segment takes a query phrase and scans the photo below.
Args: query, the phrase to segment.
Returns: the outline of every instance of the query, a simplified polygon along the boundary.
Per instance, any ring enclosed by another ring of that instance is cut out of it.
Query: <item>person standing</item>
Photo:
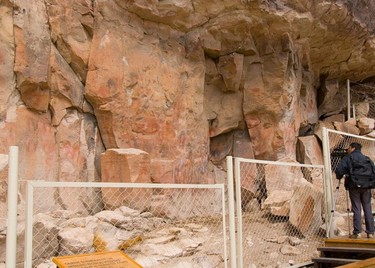
[[[354,142],[349,145],[347,152],[348,154],[342,158],[337,167],[335,171],[336,175],[336,178],[340,180],[345,174],[345,188],[349,191],[349,195],[353,214],[353,233],[348,237],[353,238],[359,238],[362,231],[361,212],[363,207],[364,214],[367,238],[374,238],[374,220],[372,212],[371,199],[371,187],[363,186],[353,179],[353,171],[354,167],[353,163],[365,163],[370,161],[373,169],[373,162],[366,156],[361,152],[362,144]]]

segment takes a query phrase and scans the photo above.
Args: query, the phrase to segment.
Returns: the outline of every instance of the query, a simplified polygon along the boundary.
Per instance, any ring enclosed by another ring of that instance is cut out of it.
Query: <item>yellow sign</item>
[[[69,256],[54,257],[52,260],[59,268],[142,268],[142,266],[137,263],[120,250],[116,251],[104,252],[98,252],[90,254],[73,255]]]

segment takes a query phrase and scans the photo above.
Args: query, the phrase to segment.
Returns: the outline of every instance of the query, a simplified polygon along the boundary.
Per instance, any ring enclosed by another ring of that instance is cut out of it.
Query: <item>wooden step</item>
[[[357,262],[348,264],[339,266],[336,267],[339,268],[366,268],[375,267],[375,258],[372,258],[364,260]]]
[[[345,247],[321,247],[317,248],[317,250],[323,252],[321,251],[328,252],[326,251],[344,252],[348,252],[373,253],[375,254],[375,248],[363,248]]]
[[[287,268],[301,268],[314,267],[314,262],[310,261],[302,263],[301,263],[290,266]]]
[[[358,239],[352,239],[345,237],[337,237],[333,238],[326,238],[323,240],[326,247],[343,247],[362,248],[375,248],[375,239],[362,238]]]
[[[317,258],[313,258],[312,260],[314,263],[314,267],[316,268],[335,267],[342,265],[348,264],[360,261],[361,260],[355,259],[337,258],[319,257]]]
[[[366,259],[370,258],[375,257],[375,248],[363,248],[343,247],[320,247],[316,249],[321,252],[321,257],[338,257],[343,258],[352,257],[358,259]]]

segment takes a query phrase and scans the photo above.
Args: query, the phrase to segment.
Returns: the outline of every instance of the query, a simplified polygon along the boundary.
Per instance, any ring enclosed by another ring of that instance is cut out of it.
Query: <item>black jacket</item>
[[[357,186],[351,182],[348,177],[349,177],[350,171],[350,158],[352,158],[354,162],[355,161],[366,161],[366,156],[362,154],[360,150],[354,150],[353,152],[343,157],[341,161],[339,163],[335,171],[337,179],[341,179],[344,175],[348,175],[346,179],[345,180],[345,188],[356,188]]]

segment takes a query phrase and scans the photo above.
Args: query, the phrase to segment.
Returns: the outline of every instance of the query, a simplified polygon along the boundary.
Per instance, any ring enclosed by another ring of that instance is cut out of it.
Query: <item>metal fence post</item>
[[[230,259],[231,267],[237,267],[236,260],[237,256],[236,255],[236,244],[235,223],[235,216],[234,195],[234,190],[233,169],[233,157],[231,156],[227,156],[226,161],[227,159],[227,169],[228,191],[228,197],[229,215],[229,219],[230,241]]]
[[[12,268],[16,267],[17,239],[17,215],[18,193],[18,146],[11,146],[9,148],[8,167],[9,165],[8,178],[8,208],[7,225],[6,248],[6,268]]]
[[[33,182],[28,180],[27,185],[26,192],[26,196],[25,227],[25,234],[24,265],[25,268],[31,268],[32,266],[32,255],[33,223],[33,209],[34,195]]]
[[[328,219],[330,218],[330,214],[333,208],[332,181],[332,174],[330,156],[329,139],[328,135],[328,131],[326,127],[323,127],[322,132],[323,153],[324,171],[325,169],[324,183],[325,199],[326,207],[325,205],[326,211],[325,210],[326,218],[326,225],[327,237],[331,237],[334,235],[334,231],[332,227],[331,229],[330,223]]]
[[[351,117],[351,112],[350,114],[351,106],[351,101],[350,86],[350,81],[351,80],[347,79],[347,119],[348,121]]]
[[[234,179],[236,183],[235,182],[236,200],[236,204],[237,226],[237,237],[236,242],[238,261],[238,267],[242,268],[243,266],[243,234],[242,207],[241,185],[240,166],[240,160],[239,158],[235,158],[234,169]]]

